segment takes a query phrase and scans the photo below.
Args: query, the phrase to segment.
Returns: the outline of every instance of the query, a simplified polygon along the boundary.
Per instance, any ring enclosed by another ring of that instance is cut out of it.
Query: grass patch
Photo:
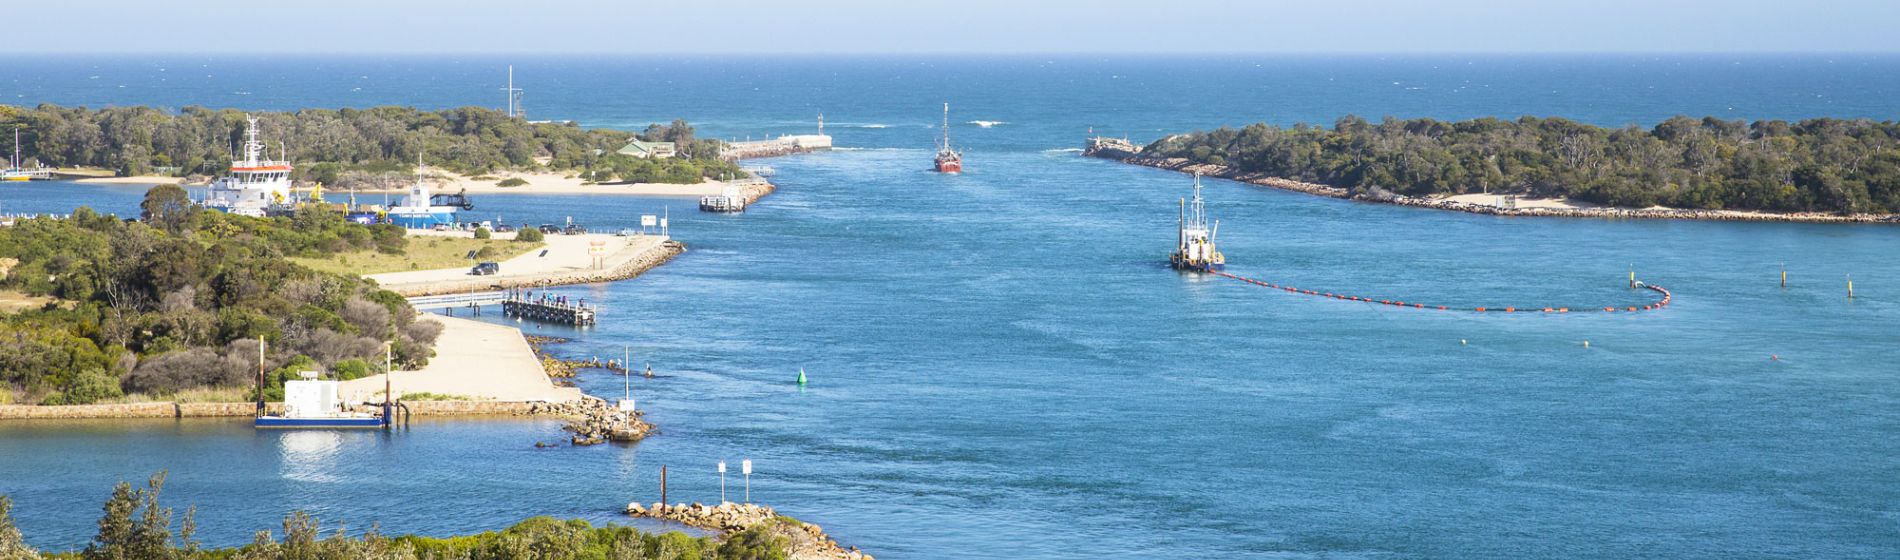
[[[0,290],[0,313],[9,313],[26,310],[43,308],[46,304],[57,301],[55,297],[43,296],[30,296],[23,293],[11,290]]]
[[[322,272],[363,275],[389,272],[470,267],[481,261],[502,261],[542,248],[540,243],[521,243],[505,240],[485,240],[456,237],[428,236],[412,236],[402,254],[390,255],[371,250],[343,253],[321,258],[294,257],[289,260]],[[489,254],[472,261],[465,257],[472,251],[479,253],[488,248]]]

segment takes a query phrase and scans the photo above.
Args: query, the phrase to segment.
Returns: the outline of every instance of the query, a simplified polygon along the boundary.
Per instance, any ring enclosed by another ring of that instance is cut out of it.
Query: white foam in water
[[[1045,150],[1042,152],[1046,154],[1071,153],[1081,153],[1085,150],[1081,148],[1058,148]]]
[[[974,124],[983,128],[991,128],[998,125],[1009,124],[1004,121],[992,121],[977,120],[973,121],[970,121],[966,124]]]

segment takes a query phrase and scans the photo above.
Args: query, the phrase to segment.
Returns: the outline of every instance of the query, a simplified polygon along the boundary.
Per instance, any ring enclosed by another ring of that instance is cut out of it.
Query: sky
[[[1900,0],[1519,0],[1141,0],[602,0],[246,0],[0,0],[0,21],[9,20],[0,53],[269,53],[885,54],[1118,53],[1559,53],[1900,52]]]

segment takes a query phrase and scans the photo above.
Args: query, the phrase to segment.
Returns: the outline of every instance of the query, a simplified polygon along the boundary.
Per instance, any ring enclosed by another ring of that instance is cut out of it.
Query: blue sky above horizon
[[[847,0],[668,2],[653,1],[339,0],[299,2],[260,0],[202,0],[176,3],[141,0],[75,0],[10,6],[4,13],[12,23],[0,53],[303,53],[746,54],[1259,53],[1886,53],[1899,51],[1900,2],[1832,0],[1639,1],[1367,0],[1313,1],[1256,0],[1111,0],[1091,1],[957,0],[938,2]]]

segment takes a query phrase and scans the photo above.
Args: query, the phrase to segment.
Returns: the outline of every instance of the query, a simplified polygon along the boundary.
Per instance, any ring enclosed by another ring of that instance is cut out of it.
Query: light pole
[[[746,504],[750,504],[749,495],[749,476],[752,472],[752,462],[748,459],[744,459],[742,462],[742,470],[745,480],[744,501]]]
[[[717,467],[720,476],[721,504],[726,503],[725,494],[725,474],[727,471],[727,464],[723,461],[719,461]]]

